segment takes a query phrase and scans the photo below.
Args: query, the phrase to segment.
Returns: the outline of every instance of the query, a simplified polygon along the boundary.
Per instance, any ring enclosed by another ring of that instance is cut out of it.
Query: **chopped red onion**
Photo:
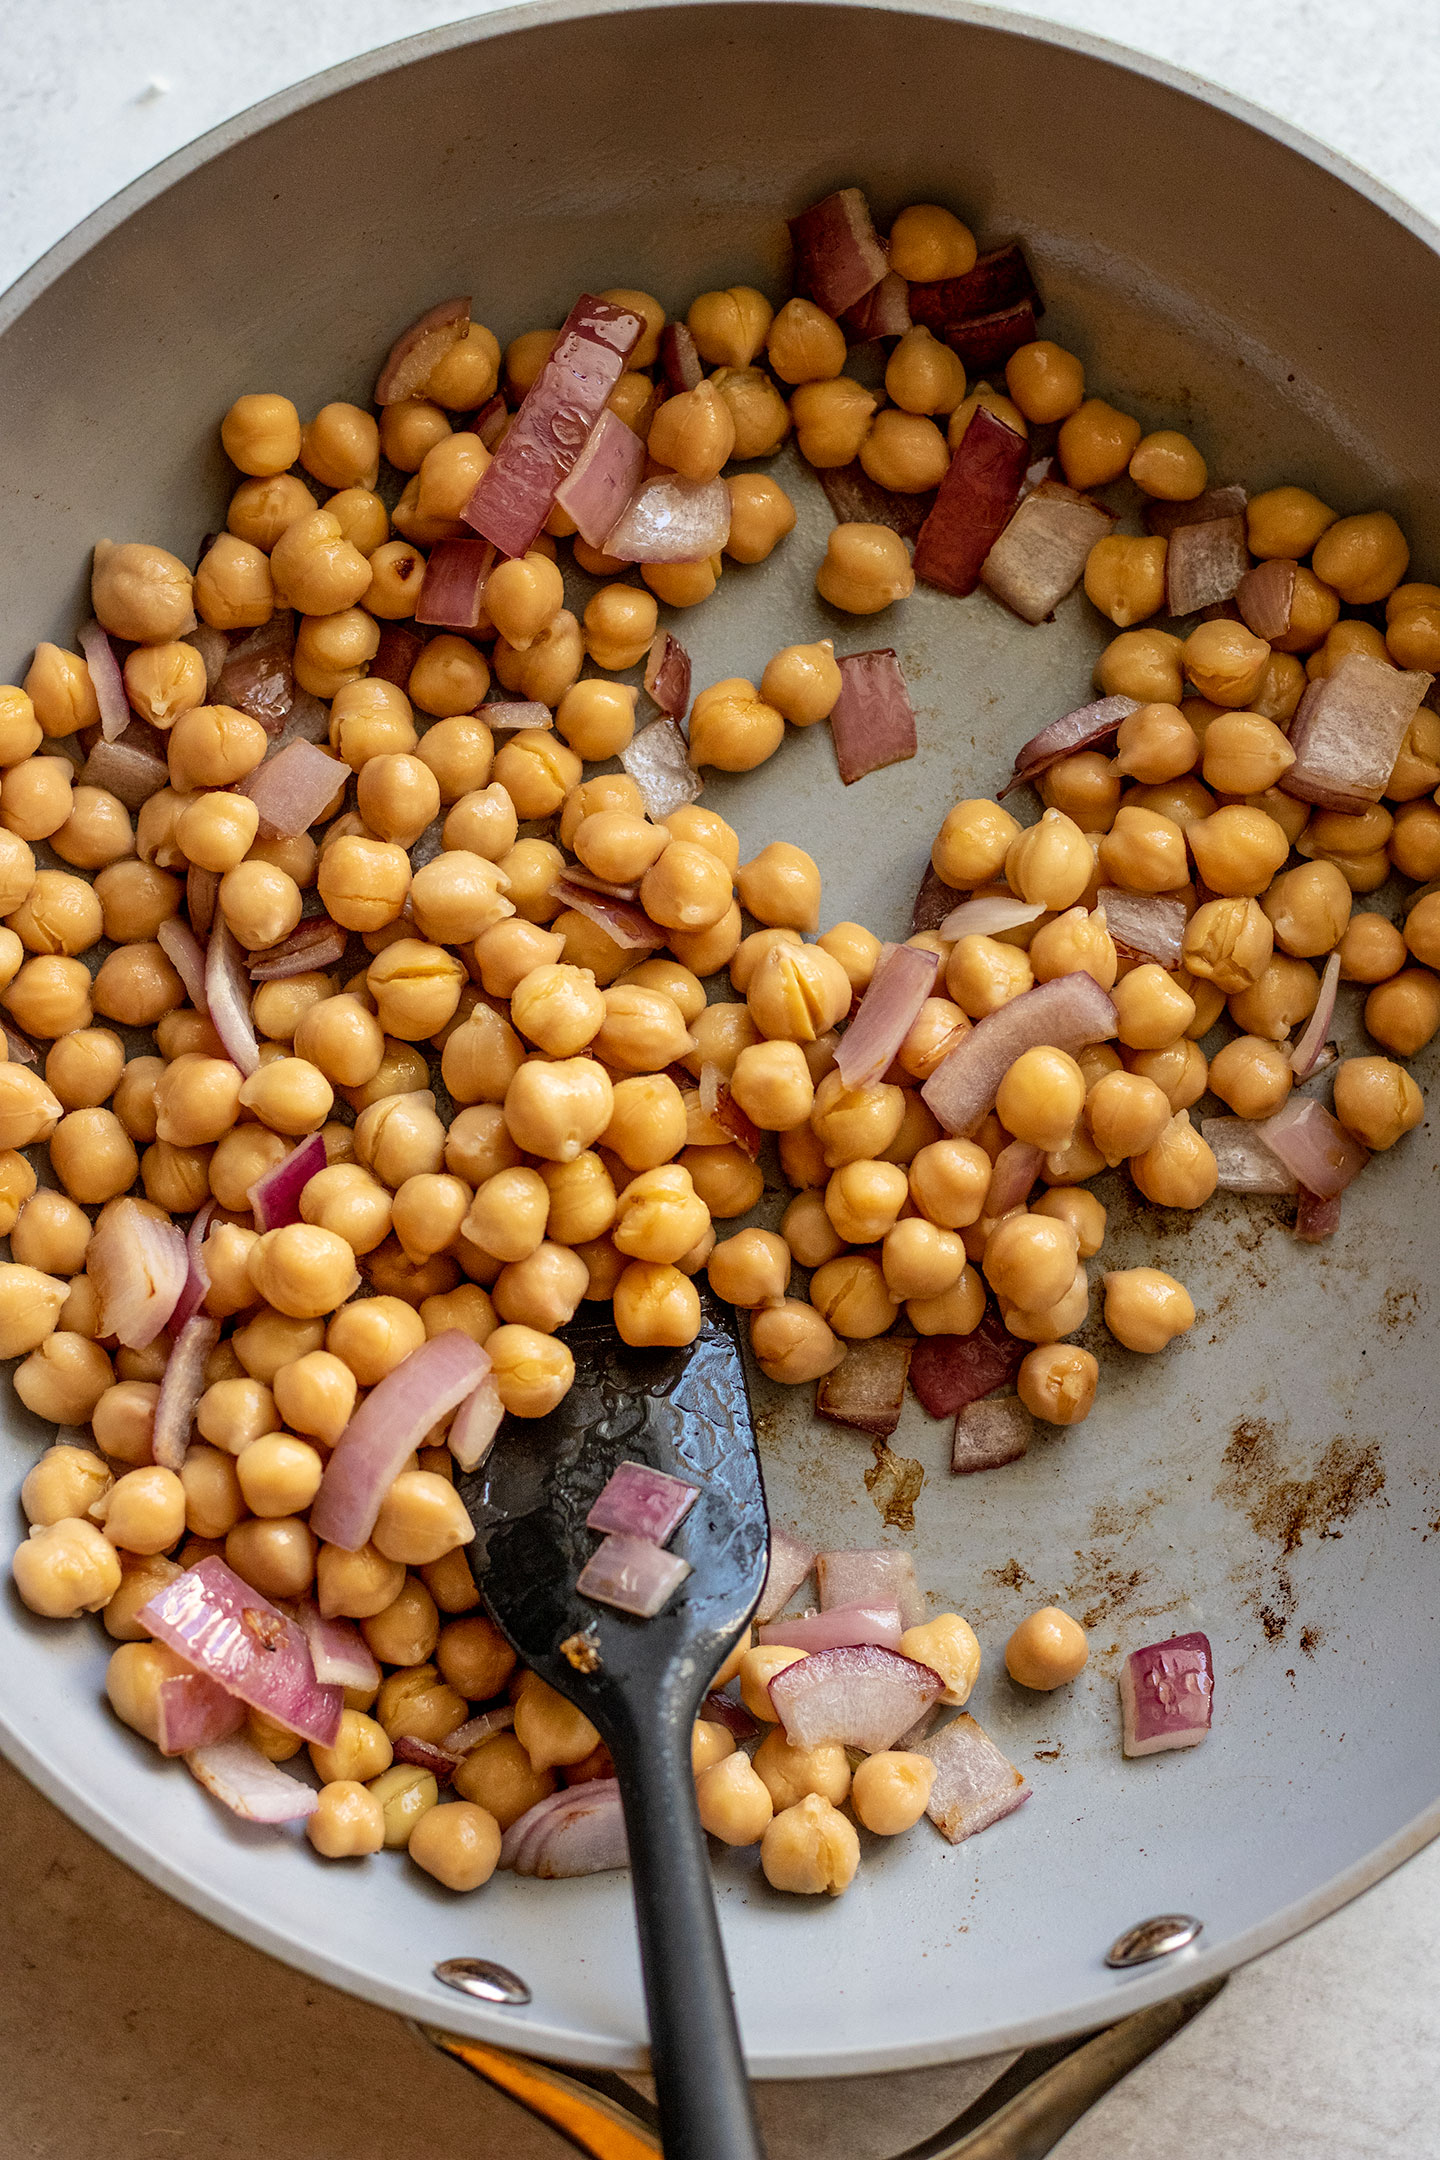
[[[484,585],[495,560],[496,551],[488,541],[471,536],[437,540],[430,549],[414,611],[415,622],[462,633],[474,633],[485,619]]]
[[[743,1703],[721,1692],[711,1691],[703,1699],[699,1715],[707,1721],[720,1724],[738,1739],[747,1740],[755,1737],[763,1730],[760,1721],[754,1718]]]
[[[662,713],[678,721],[682,719],[689,705],[692,674],[690,654],[669,630],[660,629],[647,652],[643,680],[646,692]]]
[[[212,1199],[203,1204],[195,1213],[186,1235],[187,1279],[167,1324],[172,1336],[177,1336],[188,1322],[199,1310],[210,1290],[210,1278],[203,1248],[206,1235],[217,1203]]]
[[[7,1020],[1,1023],[10,1061],[30,1066],[38,1066],[40,1061],[37,1047]]]
[[[704,370],[691,332],[685,322],[666,323],[661,333],[659,348],[659,360],[666,395],[673,395],[696,388],[704,378]]]
[[[562,327],[554,347],[472,493],[464,512],[465,521],[508,557],[523,556],[533,544],[554,505],[557,487],[569,476],[645,328],[641,318],[614,304],[587,294],[581,296]]]
[[[935,504],[937,490],[930,489],[911,494],[886,489],[868,475],[858,461],[846,465],[819,469],[816,474],[837,523],[863,523],[884,525],[914,544]]]
[[[189,925],[178,916],[161,921],[156,931],[157,941],[180,977],[186,992],[197,1012],[208,1017],[208,1004],[206,994],[206,957],[204,948]]]
[[[405,1764],[429,1770],[439,1783],[446,1783],[451,1777],[460,1759],[446,1747],[409,1735],[401,1735],[393,1743],[394,1759]]]
[[[915,574],[929,584],[959,596],[969,595],[977,586],[986,559],[1014,511],[1030,453],[1027,440],[981,406],[974,413],[940,485],[936,501],[917,539],[914,558]]]
[[[230,706],[259,721],[269,735],[279,735],[289,715],[295,698],[293,663],[295,620],[292,610],[280,608],[267,623],[232,646],[211,694],[214,702]]]
[[[109,637],[100,624],[92,619],[84,624],[78,634],[78,641],[90,675],[101,717],[101,731],[106,742],[113,742],[127,730],[132,718],[121,669]]]
[[[910,946],[897,946],[881,962],[865,992],[857,1012],[838,1044],[836,1062],[847,1089],[861,1088],[881,1079],[903,1044],[934,985],[938,963],[937,954]]]
[[[288,979],[298,974],[327,969],[342,958],[348,942],[348,932],[324,914],[305,919],[289,937],[273,947],[249,955],[248,976],[254,982]]]
[[[629,1858],[618,1782],[614,1778],[591,1780],[550,1795],[515,1821],[503,1836],[499,1865],[518,1874],[546,1879],[564,1879],[628,1868]]]
[[[456,1410],[446,1438],[458,1468],[467,1472],[478,1469],[487,1456],[498,1434],[503,1417],[503,1407],[492,1367]]]
[[[181,641],[194,647],[200,654],[206,670],[206,690],[207,698],[213,695],[230,652],[230,641],[226,633],[202,622]]]
[[[311,1527],[320,1539],[353,1551],[368,1542],[384,1496],[408,1455],[422,1444],[426,1433],[486,1380],[492,1369],[486,1352],[462,1331],[450,1328],[419,1346],[369,1392],[346,1425],[327,1463],[310,1516]]]
[[[639,489],[646,463],[645,446],[636,432],[607,407],[601,412],[575,465],[556,491],[556,505],[570,517],[584,542],[601,550]]]
[[[847,787],[868,773],[915,757],[917,748],[914,714],[906,682],[894,649],[884,648],[843,656],[838,663],[843,683],[829,719],[840,777]]]
[[[1170,539],[1177,530],[1192,524],[1205,524],[1244,516],[1248,499],[1243,486],[1233,485],[1205,490],[1202,494],[1187,501],[1179,502],[1150,499],[1143,506],[1143,522],[1147,533]]]
[[[1006,931],[1036,922],[1047,912],[1043,905],[1031,904],[1009,896],[994,894],[965,900],[955,907],[937,924],[931,924],[943,939],[954,942],[967,935],[995,936]]]
[[[158,1466],[179,1471],[188,1450],[196,1407],[206,1387],[205,1367],[220,1338],[220,1321],[197,1311],[176,1334],[163,1372],[153,1421],[152,1458]]]
[[[458,1759],[500,1732],[514,1726],[514,1707],[506,1704],[479,1714],[445,1736],[444,1747],[446,1752]]]
[[[251,1013],[246,974],[248,957],[223,918],[218,916],[209,936],[206,953],[205,992],[209,1014],[228,1056],[247,1078],[257,1070],[261,1061]]]
[[[100,1301],[100,1335],[116,1337],[127,1348],[140,1349],[155,1341],[166,1326],[186,1285],[189,1267],[185,1237],[173,1222],[154,1218],[133,1199],[118,1199],[99,1220],[86,1252],[86,1270]]]
[[[1034,1431],[1034,1418],[1017,1396],[985,1398],[969,1403],[957,1412],[952,1442],[951,1469],[953,1475],[967,1475],[1001,1467],[1025,1455]]]
[[[368,675],[391,683],[403,690],[407,689],[411,673],[425,642],[408,624],[386,623],[381,626],[379,646],[369,665]]]
[[[735,1099],[729,1085],[721,1082],[713,1114],[716,1120],[751,1160],[757,1160],[763,1143],[763,1134]]]
[[[864,1432],[873,1438],[887,1439],[898,1429],[912,1344],[904,1338],[887,1336],[850,1345],[840,1365],[817,1381],[816,1408],[817,1415]]]
[[[254,1214],[256,1227],[261,1234],[301,1221],[300,1198],[307,1183],[327,1165],[325,1141],[318,1131],[302,1139],[290,1153],[248,1188],[247,1196]]]
[[[944,1683],[933,1669],[890,1648],[867,1645],[819,1650],[776,1674],[769,1685],[770,1697],[790,1742],[798,1748],[834,1742],[873,1753],[888,1749],[942,1693]]]
[[[249,1822],[277,1824],[304,1819],[315,1813],[319,1803],[318,1792],[283,1770],[246,1739],[232,1736],[191,1750],[183,1759],[199,1783],[235,1815]]]
[[[690,1563],[675,1554],[667,1552],[643,1537],[614,1532],[606,1536],[578,1575],[576,1587],[579,1594],[643,1619],[653,1618],[692,1571]]]
[[[1341,953],[1336,949],[1328,958],[1322,975],[1318,1001],[1308,1023],[1291,1051],[1291,1062],[1297,1087],[1311,1077],[1322,1057],[1336,1005],[1341,966]]]
[[[1245,573],[1235,591],[1235,601],[1241,619],[1255,635],[1271,642],[1289,633],[1297,566],[1293,560],[1276,558],[1259,562]]]
[[[1326,1241],[1338,1230],[1341,1218],[1343,1195],[1337,1194],[1323,1199],[1302,1186],[1298,1190],[1298,1201],[1294,1232],[1296,1237],[1303,1242],[1318,1243]]]
[[[996,1218],[1024,1205],[1041,1170],[1044,1158],[1043,1151],[1031,1143],[1011,1140],[994,1160],[984,1208],[985,1216]]]
[[[893,1602],[838,1605],[826,1611],[778,1619],[758,1629],[758,1642],[768,1645],[777,1644],[813,1653],[863,1645],[877,1645],[893,1651],[899,1648],[902,1626],[898,1608]]]
[[[1126,1758],[1199,1745],[1210,1731],[1213,1707],[1214,1673],[1211,1647],[1205,1634],[1196,1632],[1143,1647],[1127,1656],[1119,1678]]]
[[[1296,758],[1279,782],[1285,793],[1325,808],[1357,813],[1381,798],[1416,712],[1434,680],[1428,673],[1400,671],[1387,662],[1359,653],[1346,657],[1330,677],[1309,683],[1288,730]]]
[[[984,559],[980,575],[988,589],[1025,621],[1035,625],[1045,621],[1082,578],[1090,549],[1113,528],[1117,516],[1085,495],[1048,478],[1041,478],[1027,493]]]
[[[887,251],[875,231],[866,197],[859,188],[847,187],[824,198],[788,221],[795,253],[794,282],[796,291],[810,298],[827,313],[837,318],[864,298],[886,276],[889,266]]]
[[[349,1618],[324,1616],[310,1597],[301,1599],[297,1608],[298,1623],[307,1643],[316,1679],[322,1684],[357,1689],[379,1687],[381,1672],[356,1623]]]
[[[375,386],[374,401],[382,407],[419,395],[429,375],[451,348],[466,337],[471,323],[471,300],[468,296],[439,303],[420,316],[392,344]]]
[[[978,1128],[993,1107],[999,1085],[1017,1058],[1028,1049],[1047,1045],[1072,1054],[1117,1034],[1118,1018],[1113,1001],[1087,973],[1075,972],[1038,985],[979,1020],[948,1054],[921,1089],[923,1098],[947,1132],[966,1138]]]
[[[1056,762],[1079,751],[1093,749],[1114,737],[1123,721],[1140,708],[1139,700],[1116,694],[1084,705],[1050,724],[1023,746],[1015,758],[1012,778],[1000,792],[1002,797],[1023,783],[1031,782]]]
[[[1012,306],[946,325],[941,335],[961,359],[971,380],[1003,367],[1017,349],[1034,341],[1036,336],[1036,316],[1031,302],[1023,301]]]
[[[809,1576],[816,1560],[815,1551],[772,1522],[769,1535],[769,1559],[765,1581],[754,1615],[755,1624],[762,1625],[774,1617],[788,1602]]]
[[[913,327],[907,280],[894,270],[888,270],[875,286],[853,306],[843,312],[842,324],[851,343],[863,343],[876,339],[900,338]]]
[[[959,889],[950,886],[939,878],[932,865],[927,864],[912,910],[911,936],[934,930],[941,930],[960,904],[968,902],[968,895]]]
[[[926,1812],[950,1843],[960,1843],[1016,1811],[1030,1796],[1031,1788],[970,1714],[963,1713],[947,1725],[916,1743],[917,1751],[934,1762],[936,1773]]]
[[[158,731],[147,729],[144,723],[134,719],[121,737],[111,740],[100,738],[91,748],[79,775],[79,784],[107,790],[132,811],[138,810],[150,797],[168,785],[168,766],[163,754],[145,740],[147,735],[159,736]]]
[[[191,927],[199,939],[207,939],[213,926],[217,906],[220,875],[191,864],[188,870],[186,881],[186,905]]]
[[[551,886],[551,893],[567,907],[600,926],[615,943],[628,950],[657,950],[665,944],[667,933],[653,922],[637,904],[598,891],[567,875],[563,875]]]
[[[1265,1143],[1259,1122],[1224,1116],[1201,1119],[1201,1133],[1216,1158],[1218,1190],[1238,1193],[1271,1195],[1295,1192],[1297,1185],[1296,1177]]]
[[[934,1417],[950,1416],[1013,1379],[1030,1346],[1008,1334],[996,1308],[990,1304],[975,1329],[967,1336],[939,1335],[921,1338],[912,1349],[909,1382],[926,1411]]]
[[[1188,521],[1175,526],[1169,537],[1166,559],[1167,612],[1177,618],[1232,601],[1250,565],[1244,511],[1199,522]]]
[[[329,1747],[338,1733],[344,1704],[342,1687],[317,1681],[307,1640],[298,1623],[239,1577],[218,1556],[209,1556],[164,1586],[144,1606],[137,1618],[152,1634],[243,1701],[305,1739]]]
[[[819,1554],[816,1565],[822,1613],[854,1605],[894,1605],[903,1629],[918,1625],[927,1617],[927,1604],[918,1586],[912,1553],[872,1548],[868,1549],[841,1549]]]
[[[636,1462],[624,1461],[612,1473],[586,1517],[586,1527],[601,1533],[619,1532],[665,1546],[699,1496],[699,1487]]]
[[[604,552],[619,562],[647,564],[703,561],[721,551],[730,537],[731,500],[723,479],[692,481],[673,475],[659,474],[642,485],[604,542]]]
[[[978,256],[970,271],[960,276],[911,286],[910,309],[915,321],[937,331],[951,325],[1028,302],[1037,316],[1045,311],[1020,242],[1013,241]]]
[[[296,837],[308,831],[350,777],[348,766],[306,740],[293,740],[239,782],[237,791],[251,798],[259,812],[259,835],[264,839]]]
[[[504,433],[509,414],[504,395],[497,392],[475,413],[472,428],[487,449],[493,451]]]
[[[157,1743],[162,1754],[175,1757],[229,1737],[245,1722],[245,1705],[205,1673],[193,1671],[166,1676],[156,1691]]]
[[[638,901],[640,888],[638,883],[630,884],[618,884],[601,878],[578,865],[567,865],[562,877],[570,884],[611,899],[632,902]]]
[[[1300,1186],[1321,1199],[1333,1198],[1342,1192],[1369,1163],[1369,1152],[1316,1100],[1296,1096],[1257,1128],[1262,1141],[1294,1174]]]
[[[1187,917],[1184,902],[1159,894],[1137,894],[1118,888],[1102,887],[1096,897],[1096,912],[1103,914],[1112,941],[1127,954],[1156,962],[1167,971],[1181,966]]]
[[[553,719],[552,710],[541,701],[525,700],[497,700],[480,707],[480,716],[495,732],[512,732],[551,727]]]
[[[647,813],[656,823],[700,796],[704,783],[688,761],[688,749],[684,735],[675,719],[666,714],[638,731],[620,755],[620,762],[639,787]]]

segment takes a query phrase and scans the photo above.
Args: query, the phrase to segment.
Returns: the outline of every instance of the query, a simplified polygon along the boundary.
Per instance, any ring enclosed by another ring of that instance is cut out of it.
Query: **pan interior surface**
[[[1440,444],[1428,423],[1440,266],[1423,241],[1358,190],[1255,126],[1170,84],[980,17],[765,2],[490,20],[358,65],[265,122],[240,121],[82,251],[31,274],[0,334],[0,537],[8,594],[0,675],[17,680],[38,638],[72,644],[93,539],[150,538],[191,559],[226,498],[216,418],[242,390],[281,388],[306,412],[336,396],[368,401],[378,354],[430,302],[464,290],[499,337],[560,320],[578,289],[639,285],[680,314],[697,291],[743,281],[785,291],[785,215],[839,184],[865,185],[881,226],[908,200],[951,202],[987,243],[1023,235],[1048,306],[1043,331],[1084,355],[1090,392],[1197,437],[1216,479],[1305,485],[1344,511],[1388,506],[1410,534],[1418,576],[1439,569]],[[1435,1833],[1439,1480],[1432,1439],[1435,1133],[1423,1128],[1354,1187],[1333,1246],[1299,1247],[1274,1202],[1214,1202],[1198,1219],[1129,1206],[1115,1178],[1106,1266],[1152,1261],[1184,1279],[1201,1313],[1193,1333],[1157,1360],[1122,1353],[1092,1320],[1102,1388],[1091,1420],[989,1477],[950,1479],[947,1429],[909,1404],[892,1452],[924,1470],[910,1528],[891,1473],[861,1436],[814,1420],[808,1391],[755,1390],[772,1511],[818,1544],[911,1546],[934,1608],[968,1615],[987,1652],[971,1710],[1035,1786],[1023,1811],[970,1843],[868,1839],[859,1877],[842,1901],[778,1899],[748,1854],[723,1855],[715,1872],[741,2023],[756,2075],[840,2075],[948,2060],[1095,2024],[1283,1939]],[[321,1870],[305,1845],[233,1822],[107,1714],[101,1693],[107,1638],[36,1621],[6,1596],[0,1710],[15,1759],[75,1818],[192,1905],[299,1966],[409,2014],[582,2063],[636,2064],[645,2030],[626,1876],[543,1884],[504,1876],[463,1902],[403,1866]],[[812,590],[831,517],[812,475],[782,456],[800,525],[763,569],[728,567],[714,600],[673,623],[694,655],[696,683],[759,672],[778,645],[833,635],[841,652],[896,645],[917,707],[920,756],[843,790],[825,728],[795,732],[762,772],[706,787],[750,855],[774,838],[805,845],[824,873],[824,915],[901,936],[936,826],[952,800],[997,789],[1021,740],[1084,699],[1104,626],[1079,593],[1033,630],[981,594],[962,603],[927,589],[871,623],[831,615]],[[1124,1762],[1114,1676],[1129,1648],[1197,1627],[1210,1634],[1217,1660],[1215,1732],[1198,1753]],[[1012,1688],[999,1653],[1024,1612],[1060,1602],[1092,1631],[1089,1669],[1059,1698]],[[1106,1946],[1150,1914],[1195,1913],[1205,1934],[1172,1968],[1106,1973]],[[494,1957],[528,1983],[530,2007],[504,2011],[450,1994],[430,1978],[437,1959]],[[7,1506],[45,1431],[6,1400]]]

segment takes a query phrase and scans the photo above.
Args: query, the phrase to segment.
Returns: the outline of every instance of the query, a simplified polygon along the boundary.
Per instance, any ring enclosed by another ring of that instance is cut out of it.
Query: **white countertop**
[[[6,2094],[0,2152],[56,2160],[131,2160],[205,2150],[220,2160],[256,2160],[282,2149],[320,2160],[452,2149],[552,2160],[568,2148],[422,2048],[396,2021],[277,1968],[172,1905],[91,1844],[0,1764],[10,1892],[0,1913],[0,2089]],[[1061,2160],[1434,2160],[1440,2155],[1440,1844],[1352,1906],[1246,1972],[1172,2045],[1099,2105],[1057,2148]],[[5,65],[0,74],[0,288],[125,182],[231,114],[311,74],[384,42],[486,10],[415,0],[49,0],[48,7],[5,10]],[[1322,139],[1440,221],[1440,17],[1365,0],[1171,0],[1065,0],[1044,7],[1017,0],[1016,12],[1113,38],[1193,71]],[[850,2086],[838,2140],[832,2104],[818,2088],[763,2088],[762,2110],[774,2160],[869,2160],[930,2131],[962,2103],[956,2074],[933,2072]],[[353,2107],[364,2108],[366,2135],[355,2138]]]

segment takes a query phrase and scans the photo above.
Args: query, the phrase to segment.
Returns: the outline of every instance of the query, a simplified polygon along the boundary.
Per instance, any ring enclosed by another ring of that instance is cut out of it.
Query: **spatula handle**
[[[626,1820],[664,2160],[764,2160],[740,2046],[711,1883],[709,1857],[698,1815],[689,1757],[690,1719],[644,1735],[615,1755]]]

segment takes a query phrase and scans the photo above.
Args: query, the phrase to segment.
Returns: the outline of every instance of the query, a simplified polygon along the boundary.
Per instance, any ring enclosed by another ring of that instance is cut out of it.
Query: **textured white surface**
[[[1087,2118],[1058,2148],[1063,2160],[1130,2160],[1155,2153],[1217,2160],[1435,2160],[1440,2143],[1440,1851],[1436,1847],[1350,1909],[1234,1980],[1217,2005]],[[11,2],[0,86],[0,287],[125,182],[235,111],[370,46],[478,12],[423,0],[246,0],[60,0],[23,12]],[[1349,156],[1432,216],[1440,218],[1440,153],[1432,119],[1440,99],[1440,19],[1367,0],[1279,0],[1263,12],[1253,0],[1153,0],[1143,12],[1121,0],[1071,0],[1018,11],[1135,45],[1276,112]],[[878,2081],[825,2093],[772,2087],[765,2097],[766,2124],[775,2156],[882,2154],[922,2133],[947,2113],[945,2073],[926,2073],[888,2101]],[[76,1871],[120,1881],[99,1903],[107,1925],[92,1950],[97,1976],[92,2040],[120,2075],[144,2079],[150,2050],[99,1975],[126,1969],[122,1939],[153,1895],[72,1832]],[[542,2133],[515,2135],[513,2113],[475,2086],[451,2092],[454,2125],[467,2149],[539,2156],[561,2148]],[[88,2160],[96,2144],[70,2141],[59,2094],[6,2149]],[[103,2125],[111,2160],[130,2160],[177,2135],[134,2122],[122,2108]],[[253,2160],[271,2141],[227,2120],[221,2143],[200,2110],[212,2150]],[[329,2022],[361,2031],[377,2015],[335,2001]],[[456,2073],[409,2061],[417,2086]],[[264,1961],[234,1945],[233,1955],[264,1981]]]

